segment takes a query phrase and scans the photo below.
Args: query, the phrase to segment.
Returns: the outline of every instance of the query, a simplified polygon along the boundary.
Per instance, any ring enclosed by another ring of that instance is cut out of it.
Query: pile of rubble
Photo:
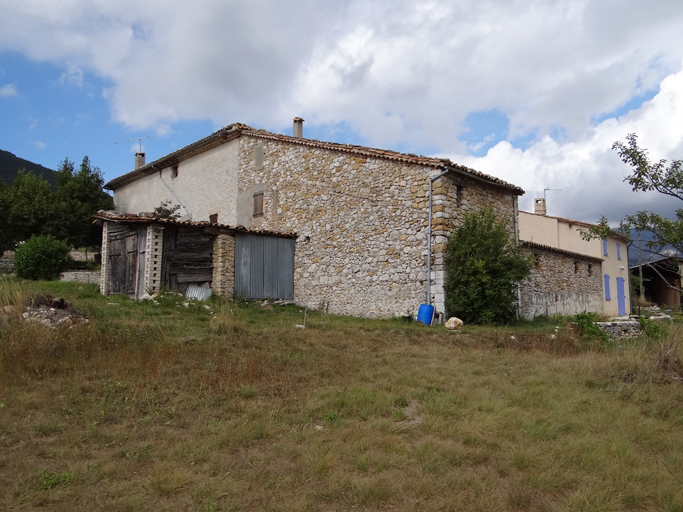
[[[38,295],[33,298],[31,306],[28,306],[22,314],[24,321],[31,323],[40,324],[53,329],[62,328],[71,328],[79,324],[86,324],[90,322],[85,316],[73,308],[72,304],[60,297],[56,297],[47,295]]]

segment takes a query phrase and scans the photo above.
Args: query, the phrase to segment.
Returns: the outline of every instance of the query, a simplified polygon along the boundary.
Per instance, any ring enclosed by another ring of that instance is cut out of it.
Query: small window
[[[608,256],[608,250],[607,239],[603,239],[603,252],[604,256]]]
[[[579,272],[579,263],[578,261],[574,261],[574,270],[575,274]]]
[[[215,214],[211,214],[209,217],[209,222],[212,224],[217,224],[218,222],[218,215],[217,213]]]
[[[591,276],[592,276],[592,264],[588,264],[588,275]]]
[[[175,165],[171,167],[171,177],[174,179],[178,177],[178,165]]]
[[[260,192],[253,195],[254,205],[253,215],[256,216],[262,216],[263,214],[263,196],[264,196],[263,192]]]
[[[611,300],[610,285],[610,276],[606,274],[604,276],[605,296],[605,300]]]
[[[534,254],[535,259],[534,263],[536,268],[539,268],[541,263],[541,259],[540,254]]]
[[[617,254],[617,259],[620,260],[621,260],[620,247],[621,244],[619,243],[616,244]]]

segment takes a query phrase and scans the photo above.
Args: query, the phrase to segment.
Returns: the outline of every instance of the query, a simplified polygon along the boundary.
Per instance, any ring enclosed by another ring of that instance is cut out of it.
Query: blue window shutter
[[[617,243],[616,247],[617,249],[617,259],[620,260],[621,260],[620,249],[620,243]]]
[[[608,252],[607,239],[603,239],[603,250],[604,256],[608,256]]]
[[[610,289],[610,276],[606,274],[604,276],[605,296],[606,301],[607,300],[611,300]]]

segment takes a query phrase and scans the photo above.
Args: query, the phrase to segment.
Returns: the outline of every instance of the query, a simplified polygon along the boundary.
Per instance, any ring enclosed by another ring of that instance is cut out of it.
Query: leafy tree
[[[165,218],[173,220],[178,220],[182,216],[177,212],[181,208],[180,205],[175,205],[170,201],[162,201],[159,206],[155,207],[153,213],[154,217],[159,218]]]
[[[27,172],[23,170],[18,172],[14,182],[11,186],[3,185],[0,189],[0,211],[2,215],[2,228],[0,238],[0,252],[9,249],[14,249],[17,242],[28,239],[32,234],[41,234],[51,217],[53,202],[53,193],[47,181],[35,175],[32,171]]]
[[[89,158],[85,155],[78,171],[76,171],[74,162],[66,158],[61,163],[56,173],[57,188],[55,195],[52,220],[46,228],[47,232],[75,247],[86,247],[99,246],[101,242],[101,228],[93,222],[92,215],[100,210],[110,210],[114,208],[113,198],[103,190],[104,180],[100,169],[91,165]]]
[[[671,162],[661,158],[656,164],[651,161],[647,150],[638,146],[637,135],[633,133],[626,136],[626,143],[617,140],[611,148],[618,153],[622,160],[632,168],[632,173],[625,178],[635,192],[643,192],[654,191],[683,200],[683,161],[675,160]],[[656,214],[644,211],[626,217],[620,223],[619,232],[632,243],[631,234],[634,230],[639,233],[648,231],[653,234],[653,239],[644,246],[649,253],[664,256],[672,248],[683,254],[683,209],[677,209],[674,219],[668,219]],[[583,239],[604,238],[612,233],[608,219],[603,216],[597,225],[582,233]],[[665,280],[657,268],[652,267]],[[679,289],[670,284],[670,288]]]
[[[503,324],[515,320],[518,316],[517,299],[517,285],[528,276],[532,266],[529,256],[521,249],[509,235],[505,219],[497,220],[491,208],[482,211],[466,214],[463,225],[454,229],[448,239],[446,263],[445,302],[448,314],[456,316],[465,322],[481,324],[486,323]]]

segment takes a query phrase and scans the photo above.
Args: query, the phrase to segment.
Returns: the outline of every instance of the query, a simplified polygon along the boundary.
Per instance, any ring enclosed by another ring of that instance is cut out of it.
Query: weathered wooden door
[[[138,253],[138,234],[137,230],[121,230],[121,232],[110,235],[109,248],[110,279],[109,288],[111,294],[125,293],[134,298],[136,293]]]
[[[294,258],[295,241],[291,239],[251,234],[235,233],[235,295],[250,299],[278,299],[293,300]]]

